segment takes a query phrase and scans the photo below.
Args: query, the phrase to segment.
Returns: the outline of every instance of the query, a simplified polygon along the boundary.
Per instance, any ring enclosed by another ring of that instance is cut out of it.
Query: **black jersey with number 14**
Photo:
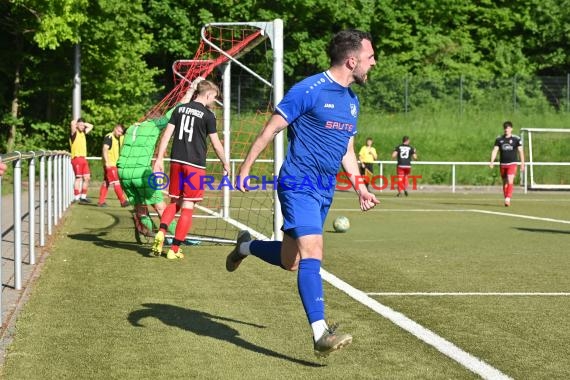
[[[196,101],[192,101],[188,103],[179,105],[172,113],[169,123],[174,125],[173,140],[171,152],[171,161],[202,168],[206,168],[207,144],[207,137],[209,134],[216,133],[216,118],[214,113],[202,104]]]
[[[507,138],[503,135],[497,137],[495,141],[495,146],[499,147],[500,155],[500,164],[507,164],[514,163],[518,162],[518,157],[517,153],[518,149],[521,145],[521,140],[519,136],[513,135]]]

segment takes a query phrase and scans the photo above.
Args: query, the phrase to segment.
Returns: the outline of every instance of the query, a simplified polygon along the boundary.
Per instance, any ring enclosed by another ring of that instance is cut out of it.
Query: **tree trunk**
[[[11,109],[11,115],[15,121],[18,117],[19,105],[20,74],[20,67],[19,64],[16,68],[15,75],[13,97]],[[7,152],[12,152],[14,148],[16,136],[16,124],[12,123],[10,126],[7,139]]]

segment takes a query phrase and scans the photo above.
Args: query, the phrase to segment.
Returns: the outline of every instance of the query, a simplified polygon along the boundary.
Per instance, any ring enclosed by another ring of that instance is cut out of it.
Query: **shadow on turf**
[[[100,232],[91,234],[84,233],[72,234],[68,235],[69,238],[82,241],[86,241],[91,242],[100,247],[107,248],[117,249],[122,249],[130,251],[135,251],[141,255],[145,257],[149,257],[155,258],[151,255],[149,247],[141,246],[139,243],[105,239],[107,232]]]
[[[145,327],[140,322],[142,319],[150,317],[156,318],[166,325],[183,329],[202,336],[208,336],[217,339],[223,340],[254,352],[281,359],[293,362],[301,365],[313,367],[322,367],[324,365],[295,358],[258,346],[243,339],[239,335],[239,331],[218,321],[222,321],[238,323],[259,328],[266,328],[264,326],[211,314],[199,311],[166,304],[145,303],[141,305],[146,308],[131,312],[128,317],[128,321],[135,327]]]
[[[570,231],[553,229],[534,228],[516,227],[514,227],[518,230],[528,232],[532,232],[549,233],[566,234],[570,234]]]

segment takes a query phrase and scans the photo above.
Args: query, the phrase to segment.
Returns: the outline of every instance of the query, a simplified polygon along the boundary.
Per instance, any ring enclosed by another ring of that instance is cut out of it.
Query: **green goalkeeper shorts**
[[[153,205],[163,201],[163,196],[162,191],[153,188],[149,186],[148,179],[152,172],[150,166],[145,168],[119,168],[119,176],[122,188],[127,196],[130,203],[134,205]]]

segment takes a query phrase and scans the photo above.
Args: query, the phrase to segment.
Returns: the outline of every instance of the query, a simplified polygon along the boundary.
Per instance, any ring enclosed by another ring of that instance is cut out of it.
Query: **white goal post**
[[[558,128],[521,128],[521,140],[523,147],[527,153],[526,168],[524,178],[522,178],[525,189],[538,190],[570,190],[570,177],[560,180],[561,183],[549,183],[541,182],[541,178],[537,175],[537,170],[541,167],[558,167],[562,169],[570,168],[570,162],[556,162],[545,160],[542,156],[539,161],[535,161],[537,150],[541,149],[545,150],[549,147],[543,147],[544,143],[540,146],[537,141],[537,136],[548,133],[557,134],[569,134],[570,129]],[[533,143],[533,134],[536,140]],[[568,138],[570,142],[570,134]]]
[[[224,154],[232,164],[231,178],[227,177],[219,161],[211,151],[208,155],[205,182],[201,185],[205,187],[204,199],[195,207],[196,211],[193,215],[194,223],[187,239],[217,243],[234,243],[237,230],[247,229],[255,238],[281,240],[282,216],[275,186],[264,186],[260,189],[246,194],[234,190],[236,163],[241,163],[247,154],[249,147],[273,111],[273,106],[283,99],[284,87],[283,60],[283,20],[276,19],[268,22],[215,22],[204,25],[200,32],[201,39],[194,58],[176,60],[172,66],[175,88],[146,115],[161,115],[178,100],[191,82],[199,76],[212,80],[220,86],[222,98],[217,104],[218,122],[218,130],[223,132]],[[260,157],[252,175],[260,175],[264,178],[274,178],[279,171],[284,157],[284,133],[280,132]]]

